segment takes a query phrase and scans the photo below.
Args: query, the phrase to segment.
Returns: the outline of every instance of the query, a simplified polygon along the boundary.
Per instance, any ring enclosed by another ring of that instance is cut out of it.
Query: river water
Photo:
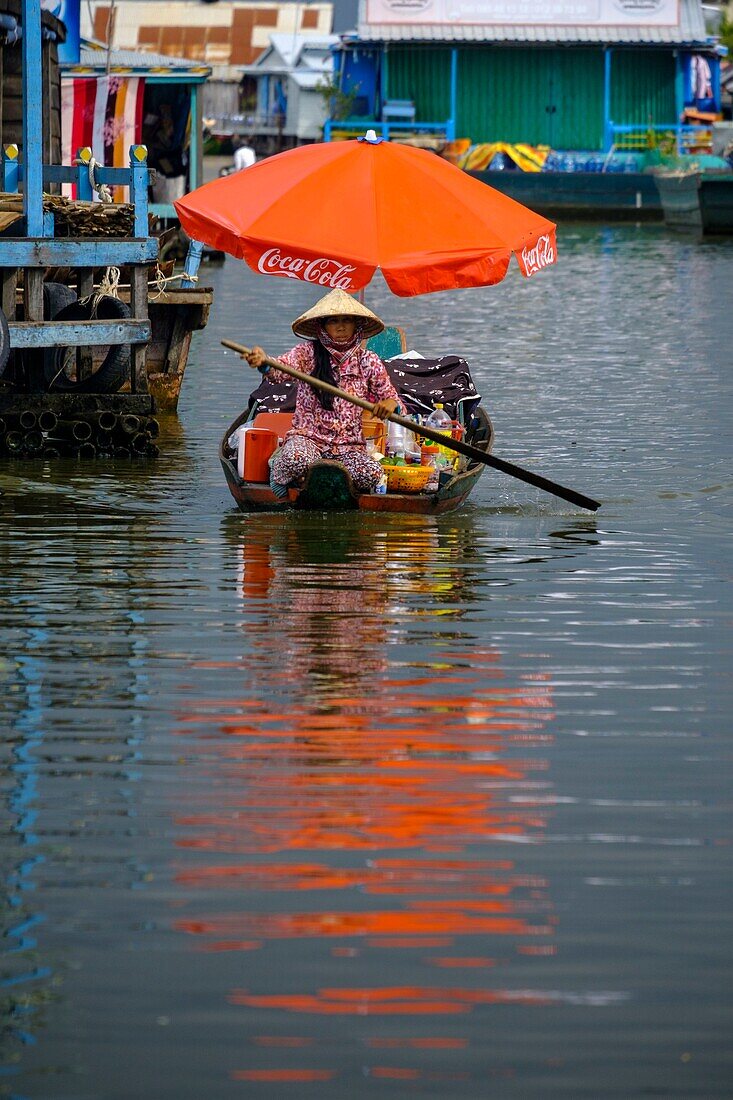
[[[398,301],[378,282],[367,301],[423,354],[465,354],[496,428],[495,453],[603,500],[595,517],[488,470],[462,511],[439,519],[345,515],[244,516],[235,511],[216,458],[218,438],[244,403],[253,376],[218,340],[258,341],[275,354],[290,346],[288,322],[318,297],[310,286],[253,275],[234,260],[202,272],[217,294],[208,329],[195,337],[178,414],[163,425],[162,458],[151,464],[5,464],[0,471],[3,930],[1,1095],[16,1098],[187,1100],[307,1097],[712,1098],[733,1096],[730,1035],[731,381],[733,240],[707,244],[668,235],[662,227],[567,225],[560,230],[560,264],[528,281],[515,269],[500,287]]]

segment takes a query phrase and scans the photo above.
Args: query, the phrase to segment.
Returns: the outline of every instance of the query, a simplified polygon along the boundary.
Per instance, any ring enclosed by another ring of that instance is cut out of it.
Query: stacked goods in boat
[[[357,491],[344,465],[330,458],[317,462],[309,470],[302,484],[289,486],[285,496],[275,494],[269,479],[269,462],[291,426],[295,400],[295,384],[269,382],[266,376],[250,397],[249,408],[228,429],[220,446],[220,459],[231,494],[242,511],[278,511],[292,509],[387,511],[429,514],[454,510],[468,497],[484,470],[484,463],[458,455],[448,447],[436,446],[420,435],[421,420],[426,425],[437,404],[444,406],[443,431],[488,454],[493,442],[493,429],[487,413],[482,409],[465,360],[453,355],[430,360],[403,354],[384,363],[400,397],[402,414],[414,419],[415,431],[377,420],[366,411],[363,416],[363,431],[368,453],[383,466],[382,484],[372,494]]]

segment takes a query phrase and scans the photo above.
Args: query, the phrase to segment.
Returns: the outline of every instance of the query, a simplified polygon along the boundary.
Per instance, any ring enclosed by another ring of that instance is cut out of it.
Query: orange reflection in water
[[[486,981],[521,951],[550,955],[554,924],[544,879],[521,872],[514,859],[482,857],[506,854],[508,844],[527,846],[542,840],[546,822],[544,808],[532,805],[531,794],[548,766],[538,754],[549,739],[545,725],[553,718],[552,689],[541,673],[523,674],[512,682],[503,673],[496,651],[476,648],[459,660],[451,651],[435,652],[429,669],[394,669],[386,659],[388,583],[365,596],[352,567],[330,568],[331,588],[314,587],[298,569],[279,569],[272,550],[258,543],[250,557],[246,543],[242,590],[247,598],[271,594],[278,584],[289,586],[287,609],[248,638],[249,655],[231,666],[232,680],[257,685],[261,668],[285,667],[274,706],[267,703],[274,683],[252,692],[205,702],[181,717],[181,734],[200,739],[212,782],[194,787],[199,799],[177,817],[179,851],[187,856],[175,875],[180,888],[227,894],[226,910],[182,916],[174,925],[207,952],[271,951],[283,940],[309,940],[307,973],[314,973],[313,951],[323,944],[322,974],[333,974],[335,962],[362,979],[397,953],[416,980],[407,985],[361,984],[300,989],[298,973],[277,976],[279,988],[233,989],[228,1001],[255,1013],[391,1020],[390,1035],[364,1035],[370,1047],[394,1043],[399,1049],[461,1051],[469,1041],[462,1036],[395,1035],[400,1019],[453,1018],[488,1006],[517,1003],[517,992]],[[334,1070],[277,1067],[233,1071],[236,1079],[255,1081],[330,1080]],[[415,1067],[370,1067],[370,1075],[412,1080],[421,1074]],[[305,1036],[252,1039],[261,1048],[305,1045]],[[539,992],[523,991],[521,1004],[550,1004]],[[457,969],[465,971],[465,984],[457,987],[448,980]],[[427,583],[413,562],[416,586]],[[382,561],[381,580],[390,575]]]

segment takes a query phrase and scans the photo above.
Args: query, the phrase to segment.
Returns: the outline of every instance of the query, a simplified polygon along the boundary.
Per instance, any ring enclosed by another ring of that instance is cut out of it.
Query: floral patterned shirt
[[[295,434],[311,439],[322,451],[335,454],[342,450],[365,447],[362,425],[362,409],[341,398],[334,397],[332,410],[324,409],[319,402],[316,390],[305,383],[297,383],[296,403],[291,430],[286,435],[286,440]],[[381,400],[400,401],[382,361],[375,353],[358,346],[345,362],[339,366],[332,362],[336,385],[357,397],[374,402]],[[314,347],[310,342],[297,345],[279,358],[279,361],[306,374],[311,374],[315,367]],[[292,381],[290,376],[271,367],[267,375],[268,380],[279,383]]]

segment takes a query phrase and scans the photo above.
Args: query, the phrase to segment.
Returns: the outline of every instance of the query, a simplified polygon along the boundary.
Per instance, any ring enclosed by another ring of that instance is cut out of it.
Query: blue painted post
[[[456,136],[457,114],[458,63],[458,50],[452,47],[451,52],[450,79],[450,117],[447,123],[446,130],[446,137],[448,141],[454,141]]]
[[[682,137],[682,120],[684,112],[685,90],[685,66],[680,51],[675,51],[675,107],[677,119],[677,127],[676,131],[677,139],[677,153],[681,155],[684,151]]]
[[[78,164],[76,185],[77,183],[77,199],[81,201],[92,201],[94,193],[89,178],[89,164],[92,158],[92,150],[88,146],[77,150],[77,158]]]
[[[42,237],[44,233],[43,204],[43,134],[42,89],[41,11],[40,0],[22,0],[22,60],[23,112],[24,212],[26,220],[26,235],[30,237]]]
[[[17,193],[19,184],[19,149],[16,143],[3,146],[3,188],[6,193]]]
[[[611,118],[611,84],[612,62],[612,49],[607,46],[604,50],[604,134],[603,138],[604,146],[604,151],[607,155],[611,150],[613,143],[613,126]]]
[[[189,160],[189,190],[195,190],[203,181],[199,176],[200,160],[201,132],[201,125],[199,113],[198,85],[192,84],[190,95],[190,137]]]
[[[143,145],[130,146],[129,152],[130,162],[130,200],[134,208],[134,227],[133,234],[135,238],[147,238],[149,234],[148,221],[148,195],[149,173],[147,165],[147,147]]]
[[[382,54],[380,70],[380,115],[383,110],[385,102],[388,97],[388,48],[386,42],[382,50]],[[387,133],[386,137],[388,139]]]
[[[189,288],[194,286],[200,263],[203,249],[203,243],[195,240],[191,240],[189,246],[185,262],[183,276],[180,284],[182,288]]]

